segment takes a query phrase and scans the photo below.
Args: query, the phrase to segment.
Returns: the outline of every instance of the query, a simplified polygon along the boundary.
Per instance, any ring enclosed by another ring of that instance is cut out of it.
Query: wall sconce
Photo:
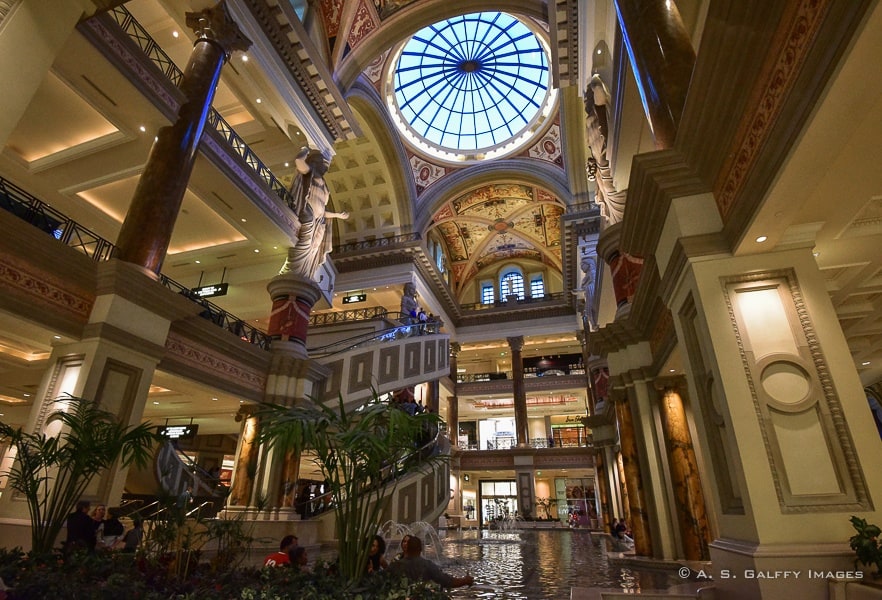
[[[469,482],[470,480],[470,476],[469,474],[465,474],[463,475],[463,479],[465,482]]]

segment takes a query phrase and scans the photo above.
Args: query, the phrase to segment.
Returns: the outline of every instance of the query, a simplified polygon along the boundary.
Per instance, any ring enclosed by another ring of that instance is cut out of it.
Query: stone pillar
[[[662,378],[655,381],[656,388],[661,392],[660,403],[660,412],[664,437],[667,443],[668,457],[671,476],[671,483],[684,558],[688,560],[709,560],[708,545],[711,539],[701,478],[687,421],[685,406],[680,392],[685,382],[681,379]]]
[[[259,420],[255,414],[256,410],[255,404],[241,407],[236,417],[237,422],[242,422],[241,426],[229,499],[229,504],[236,506],[249,506],[252,498],[259,460],[259,444],[258,439],[260,431]]]
[[[94,10],[94,5],[82,1],[48,2],[44,0],[22,0],[7,13],[3,15],[0,31],[0,81],[15,83],[4,87],[3,109],[0,113],[0,147],[6,146],[10,136],[27,110],[53,63],[79,21],[88,10]]]
[[[598,496],[600,503],[600,509],[598,512],[598,529],[605,531],[608,523],[608,515],[612,515],[612,509],[607,481],[607,464],[604,460],[604,449],[600,449],[594,453],[595,482]]]
[[[621,234],[621,222],[606,228],[599,237],[597,249],[598,253],[609,266],[613,282],[613,287],[616,303],[618,308],[617,317],[627,310],[637,290],[642,269],[643,260],[620,251],[619,246]]]
[[[455,396],[448,396],[447,398],[448,406],[447,417],[448,435],[452,445],[458,448],[458,398]]]
[[[619,429],[621,452],[622,468],[628,501],[629,524],[634,535],[635,553],[640,556],[652,556],[652,540],[643,479],[639,463],[639,451],[629,398],[625,396],[616,400],[616,413]]]
[[[450,354],[449,361],[450,369],[449,373],[453,388],[453,395],[448,397],[448,414],[447,418],[448,428],[448,434],[455,447],[458,443],[458,397],[457,393],[458,377],[458,366],[457,361],[458,355],[461,350],[461,345],[457,342],[450,342]]]
[[[304,359],[308,357],[306,342],[310,313],[315,303],[321,296],[321,290],[314,281],[292,272],[275,276],[267,285],[272,301],[272,306],[268,333],[273,339],[273,347],[284,346],[292,357]]]
[[[648,121],[658,149],[671,148],[674,143],[686,98],[696,57],[691,41],[674,2],[670,0],[614,0],[616,11]]]
[[[529,447],[528,423],[523,363],[521,353],[524,343],[523,336],[507,337],[508,344],[511,350],[514,404],[516,435],[516,440],[519,447]]]
[[[440,383],[438,379],[426,382],[426,397],[424,401],[424,405],[428,411],[438,415],[440,403]]]
[[[117,257],[154,273],[160,272],[195,160],[198,147],[224,63],[228,60],[233,51],[248,49],[251,44],[228,15],[224,2],[198,13],[187,13],[187,24],[198,36],[183,76],[181,90],[185,97],[175,124],[160,129],[140,179],[117,241]]]

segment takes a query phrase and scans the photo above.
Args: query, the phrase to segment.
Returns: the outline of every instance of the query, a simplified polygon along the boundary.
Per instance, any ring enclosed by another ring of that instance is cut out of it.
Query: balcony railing
[[[515,301],[499,300],[492,303],[480,303],[462,304],[461,308],[463,312],[470,311],[477,311],[490,310],[498,308],[511,308],[523,305],[528,305],[544,303],[559,303],[568,301],[568,293],[564,292],[551,292],[539,297],[526,297]]]
[[[385,248],[391,248],[410,243],[422,240],[420,233],[408,233],[390,237],[385,237],[372,240],[355,242],[344,244],[334,247],[333,254],[345,254],[377,250]]]
[[[350,322],[380,319],[386,318],[389,312],[385,307],[380,306],[336,312],[317,313],[310,316],[309,327],[333,325]]]
[[[246,143],[221,116],[215,109],[211,108],[207,120],[229,145],[232,150],[241,157],[247,166],[275,193],[279,196],[294,213],[298,213],[299,209],[293,196],[286,187],[255,154]],[[110,10],[109,13],[117,24],[176,87],[180,87],[183,77],[183,73],[131,14],[121,5]]]
[[[586,436],[579,440],[560,440],[553,438],[531,438],[528,443],[530,448],[536,449],[559,448],[580,448],[591,447],[593,443],[590,436]],[[518,448],[515,438],[500,438],[495,440],[485,440],[482,445],[476,442],[460,442],[457,447],[463,451],[477,451],[508,450]]]
[[[0,207],[36,227],[60,242],[81,252],[97,262],[109,260],[113,255],[114,245],[4,178],[0,177]],[[166,287],[201,305],[204,309],[201,316],[237,335],[241,339],[266,350],[270,349],[270,339],[268,335],[204,299],[196,296],[187,288],[164,275],[160,275],[160,282]]]

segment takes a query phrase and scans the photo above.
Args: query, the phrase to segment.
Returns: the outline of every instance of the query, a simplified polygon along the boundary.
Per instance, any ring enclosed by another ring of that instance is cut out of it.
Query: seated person
[[[290,551],[290,564],[295,570],[302,571],[307,571],[308,556],[305,547],[297,546]]]
[[[422,557],[423,544],[421,539],[416,536],[410,536],[406,545],[404,558],[393,563],[389,568],[390,572],[400,574],[414,581],[425,580],[433,581],[447,588],[455,588],[474,584],[473,576],[455,577],[443,572],[435,563]]]
[[[368,558],[367,569],[367,574],[378,572],[387,568],[388,564],[385,558],[386,546],[385,540],[380,535],[374,535],[372,539]]]
[[[273,567],[291,564],[290,552],[297,546],[297,538],[293,535],[285,535],[280,542],[279,550],[267,556],[264,561],[264,567]]]

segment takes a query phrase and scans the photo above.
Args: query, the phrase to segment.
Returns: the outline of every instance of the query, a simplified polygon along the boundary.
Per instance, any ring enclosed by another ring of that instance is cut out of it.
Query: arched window
[[[500,282],[500,298],[507,299],[509,295],[517,295],[518,299],[522,300],[525,298],[524,283],[523,275],[519,272],[515,271],[507,271],[502,276]]]

